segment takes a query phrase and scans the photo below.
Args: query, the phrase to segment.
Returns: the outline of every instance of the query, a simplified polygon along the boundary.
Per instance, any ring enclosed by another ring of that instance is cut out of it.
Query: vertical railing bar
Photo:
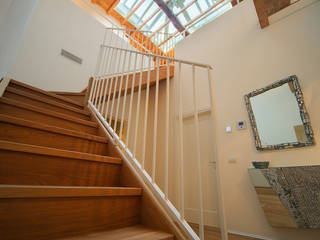
[[[117,89],[118,81],[118,75],[113,78],[115,78],[114,83],[114,87],[112,97],[111,109],[110,110],[109,124],[111,127],[113,113],[114,103]],[[118,64],[120,64],[120,60],[118,62],[118,58],[120,59],[121,51],[120,49],[118,52],[117,50],[116,61],[115,59],[116,65],[115,63],[115,69],[119,68],[118,67],[117,63]],[[116,70],[115,71],[116,73]]]
[[[99,70],[97,74],[95,89],[94,89],[92,101],[93,105],[95,105],[96,100],[97,96],[96,98],[98,90],[99,87],[98,87],[100,83],[99,78],[100,80],[100,71],[101,71],[100,69],[102,65],[104,60],[102,56],[101,62],[99,68]],[[103,47],[104,52],[105,51],[105,47]],[[103,57],[103,52],[102,55]]]
[[[165,182],[164,186],[165,190],[165,195],[167,199],[168,197],[168,184],[169,160],[169,109],[170,101],[169,103],[170,97],[170,64],[168,60],[166,62],[167,66],[166,73],[167,73],[166,80],[166,104],[165,123]]]
[[[226,215],[225,213],[224,200],[222,188],[222,179],[220,167],[220,162],[218,157],[217,140],[217,123],[216,119],[214,119],[216,116],[216,112],[214,98],[214,87],[213,80],[212,71],[209,67],[208,69],[208,73],[209,89],[211,108],[211,117],[213,134],[215,142],[215,144],[213,144],[215,161],[216,165],[216,175],[217,183],[218,197],[219,215],[221,235],[222,240],[227,240],[229,239],[228,235],[227,224],[225,216]]]
[[[198,116],[199,112],[198,107],[198,89],[196,79],[195,66],[193,63],[192,68],[193,92],[194,115],[195,127],[195,145],[196,149],[197,165],[197,170],[198,190],[199,211],[199,235],[201,240],[205,239],[204,238],[203,214],[203,204],[202,189],[201,168],[201,164],[200,143],[199,122]]]
[[[103,47],[101,44],[97,60],[95,72],[93,78],[93,83],[90,90],[89,101],[92,101],[93,89],[95,88],[96,78],[98,74],[100,63],[102,56]]]
[[[129,72],[126,76],[126,83],[125,87],[123,103],[122,112],[121,122],[120,129],[120,138],[122,135],[124,121],[124,117],[126,106],[126,102],[128,86],[129,78]],[[129,53],[128,69],[128,71],[131,65],[132,52]]]
[[[180,172],[179,170],[180,178],[180,217],[182,221],[184,218],[184,179],[183,175],[184,171],[184,162],[183,156],[184,158],[183,151],[184,151],[183,146],[184,146],[183,139],[183,87],[181,66],[181,62],[179,62],[178,72],[179,90],[179,128],[180,146],[179,144],[180,150],[179,160],[180,166],[179,165]]]
[[[111,127],[113,112],[114,104],[116,96],[118,85],[120,70],[121,63],[121,59],[123,51],[124,50],[121,50],[119,54],[119,59],[117,64],[115,68],[116,70],[117,75],[116,78],[114,90],[113,94],[113,98],[112,103],[110,115],[109,124]],[[120,45],[120,49],[122,49],[123,46],[124,40],[119,40],[121,41]],[[115,131],[116,121],[116,120],[115,119],[114,129]],[[118,34],[120,37],[119,31],[121,30],[118,30]],[[120,92],[120,89],[119,90]]]
[[[100,47],[100,49],[97,61],[95,72],[94,80],[93,84],[95,84],[92,86],[89,98],[90,103],[91,101],[92,103],[94,99],[94,95],[96,88],[98,82],[97,79],[99,76],[100,69],[102,60],[103,52],[104,47],[103,46],[105,43],[106,38],[107,34],[107,29],[106,29],[104,34],[103,43]]]
[[[134,65],[133,74],[131,88],[130,102],[129,107],[128,123],[127,132],[126,136],[127,136],[126,143],[127,149],[129,145],[129,140],[131,124],[132,107],[134,91],[134,86],[135,82],[136,72],[137,58],[138,54],[136,53],[135,52],[135,56]]]
[[[103,101],[101,109],[101,115],[103,115],[105,111],[105,102],[107,94],[108,87],[110,80],[110,78],[107,78],[106,81],[105,87],[103,95]],[[110,67],[112,63],[112,56],[111,52],[113,49],[108,48],[108,54],[107,58],[108,62],[104,76],[108,75],[109,71],[110,71]],[[110,37],[110,46],[112,46],[113,38],[114,35],[113,32],[111,32]]]
[[[116,129],[118,117],[119,108],[120,104],[122,88],[124,74],[126,62],[127,55],[127,51],[124,52],[123,66],[121,74],[120,83],[118,94],[118,101],[116,110],[115,121],[114,128],[116,132]]]
[[[104,119],[107,119],[107,116],[109,112],[109,107],[111,95],[112,87],[113,87],[114,77],[111,77],[109,81],[110,81],[109,90],[107,104],[105,114]],[[111,61],[112,61],[114,54],[114,53],[116,50],[117,49],[112,49],[115,51],[112,51],[111,57]],[[110,71],[112,71],[112,66],[110,66]]]
[[[103,78],[101,82],[101,86],[103,89],[99,90],[101,91],[101,97],[100,96],[99,101],[97,109],[100,113],[101,110],[100,109],[102,103],[101,99],[102,101],[103,95],[105,88],[104,89],[103,87],[107,81],[105,77],[106,73],[105,75],[108,66],[109,58],[109,54],[110,48],[107,48],[105,51],[105,63],[104,63],[102,72],[101,77]]]
[[[152,180],[154,184],[155,182],[155,178],[156,160],[157,140],[157,131],[158,105],[159,86],[159,75],[160,61],[159,57],[156,57],[156,62],[157,60],[156,67],[156,90],[155,99],[154,118],[154,125],[153,142],[153,146],[152,165]]]
[[[148,119],[148,114],[149,96],[150,79],[151,73],[151,64],[152,58],[150,55],[149,57],[148,71],[147,80],[146,94],[145,107],[144,124],[143,139],[142,156],[141,161],[142,169],[144,169],[145,158],[146,152],[146,142]]]
[[[137,139],[138,133],[139,118],[140,108],[141,89],[143,74],[143,67],[144,55],[141,54],[140,73],[139,85],[138,92],[138,96],[136,112],[136,120],[135,124],[134,139],[133,154],[133,158],[135,158],[136,154]]]
[[[101,111],[102,117],[104,113],[105,114],[105,118],[106,120],[107,108],[108,107],[104,108],[106,100],[105,102],[105,100],[106,96],[110,96],[110,92],[109,91],[109,95],[107,93],[109,88],[110,89],[112,86],[113,82],[113,78],[108,77],[107,83],[106,85],[104,97],[102,109],[102,113]],[[108,74],[111,70],[112,72],[112,62],[114,51],[110,52],[109,51],[110,59],[110,64],[108,64],[107,72]],[[110,49],[113,50],[115,49]]]

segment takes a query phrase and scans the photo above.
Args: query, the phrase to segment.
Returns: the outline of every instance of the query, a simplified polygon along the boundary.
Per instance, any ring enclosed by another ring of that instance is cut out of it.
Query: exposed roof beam
[[[159,7],[167,16],[171,22],[172,22],[176,29],[180,32],[184,32],[185,30],[184,26],[182,25],[178,19],[169,8],[166,3],[162,0],[153,0]]]

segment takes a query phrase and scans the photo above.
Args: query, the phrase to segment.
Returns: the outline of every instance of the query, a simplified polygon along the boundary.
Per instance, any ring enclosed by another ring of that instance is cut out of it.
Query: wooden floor
[[[220,230],[217,228],[212,227],[208,226],[205,226],[205,240],[221,240]],[[260,240],[256,238],[254,238],[243,236],[233,234],[229,234],[229,240]],[[193,228],[196,233],[198,233],[198,226],[197,224],[189,223],[192,228]]]

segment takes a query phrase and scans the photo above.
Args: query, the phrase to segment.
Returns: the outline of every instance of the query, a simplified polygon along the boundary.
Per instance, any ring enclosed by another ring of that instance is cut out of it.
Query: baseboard
[[[237,231],[229,230],[228,233],[242,236],[254,238],[264,240],[276,240],[274,239],[263,236],[253,234],[245,233]]]
[[[266,240],[276,240],[271,238],[259,235],[251,234],[237,231],[229,230],[228,229],[228,233],[240,236],[253,238],[257,239]],[[213,232],[218,233],[220,232],[220,230],[218,226],[214,226],[206,225],[205,223],[204,227],[205,231]],[[199,226],[198,224],[194,222],[188,221],[189,224],[194,228],[198,228]]]
[[[6,89],[10,81],[10,79],[8,78],[2,78],[0,82],[0,96],[1,98]]]
[[[209,226],[219,227],[219,219],[218,212],[213,210],[205,210],[203,211],[204,215],[204,225]],[[196,223],[199,222],[199,211],[198,209],[190,208],[185,208],[185,217],[188,222]]]

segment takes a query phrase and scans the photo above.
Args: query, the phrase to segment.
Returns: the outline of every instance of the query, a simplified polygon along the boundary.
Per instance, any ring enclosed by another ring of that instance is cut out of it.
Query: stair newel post
[[[221,232],[221,236],[222,240],[229,240],[228,233],[227,225],[224,202],[224,198],[222,184],[223,184],[221,172],[221,167],[218,155],[217,143],[218,141],[218,135],[217,131],[218,127],[216,115],[216,109],[214,93],[214,83],[213,78],[212,67],[208,67],[207,71],[208,71],[209,92],[210,96],[211,106],[211,116],[212,128],[214,139],[215,144],[213,144],[215,158],[216,168],[216,175],[217,183],[218,195],[219,215],[219,219]]]
[[[154,120],[153,131],[154,129],[153,136],[153,145],[152,164],[152,182],[155,183],[156,165],[156,161],[157,143],[157,130],[158,112],[158,107],[159,89],[159,76],[160,64],[159,57],[156,57],[156,88],[155,101]]]
[[[146,152],[146,140],[147,134],[148,118],[148,114],[149,96],[150,78],[151,72],[151,68],[152,58],[153,57],[149,56],[148,67],[147,83],[146,94],[145,109],[144,122],[143,139],[142,156],[141,161],[142,169],[144,169],[145,158]]]
[[[204,232],[203,213],[203,205],[202,186],[201,163],[200,142],[199,122],[199,118],[198,116],[199,112],[198,97],[198,86],[196,80],[195,64],[192,64],[192,72],[193,92],[193,97],[194,113],[195,135],[196,160],[197,173],[198,187],[198,193],[199,215],[199,236],[201,240],[204,239]]]
[[[177,78],[179,82],[179,148],[180,152],[179,157],[179,175],[180,179],[179,183],[180,191],[180,218],[182,222],[184,219],[184,177],[183,172],[184,174],[184,157],[183,150],[184,152],[183,143],[183,90],[182,73],[182,69],[181,62],[179,62],[178,69],[178,74]]]

